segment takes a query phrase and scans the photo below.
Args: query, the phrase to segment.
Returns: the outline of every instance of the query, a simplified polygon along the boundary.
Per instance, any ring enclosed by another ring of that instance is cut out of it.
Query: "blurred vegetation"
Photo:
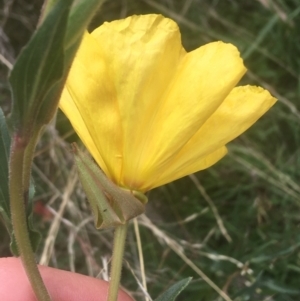
[[[125,17],[133,14],[160,13],[177,21],[181,29],[183,45],[189,51],[211,41],[221,40],[235,44],[241,52],[249,71],[241,82],[264,86],[280,101],[246,133],[229,145],[230,154],[213,167],[150,192],[146,217],[139,219],[148,286],[148,290],[153,298],[176,281],[193,275],[193,281],[177,300],[223,300],[203,279],[197,267],[235,301],[258,300],[295,301],[300,299],[300,183],[300,114],[299,110],[300,86],[300,5],[299,0],[160,0],[118,0],[106,2],[89,27],[95,28],[104,22]],[[95,231],[85,198],[73,169],[72,156],[67,143],[77,139],[65,117],[60,112],[57,117],[57,128],[54,123],[47,128],[38,146],[33,170],[36,186],[36,223],[44,238],[38,254],[42,262],[57,267],[104,278],[108,276],[106,266],[110,257],[112,231]],[[10,68],[23,45],[27,42],[36,25],[42,0],[2,0],[0,11],[0,103],[5,112],[10,112],[10,93],[7,78]],[[141,279],[135,233],[132,226],[129,232],[122,283],[137,300],[145,300],[136,280]],[[0,256],[9,256],[9,237],[0,223]],[[51,236],[55,242],[52,249],[49,243]]]

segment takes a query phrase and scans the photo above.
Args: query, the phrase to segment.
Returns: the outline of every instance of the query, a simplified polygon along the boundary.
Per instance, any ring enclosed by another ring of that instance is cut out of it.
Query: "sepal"
[[[115,227],[119,225],[124,224],[131,219],[143,213],[145,209],[145,204],[147,200],[146,196],[139,192],[133,192],[119,187],[108,178],[90,156],[80,151],[75,143],[71,145],[74,153],[75,159],[80,181],[86,194],[94,216],[95,227],[98,229],[102,229],[111,227]]]

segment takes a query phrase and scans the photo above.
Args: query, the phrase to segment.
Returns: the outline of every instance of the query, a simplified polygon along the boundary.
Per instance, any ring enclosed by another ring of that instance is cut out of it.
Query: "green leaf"
[[[8,177],[9,173],[8,171],[10,146],[10,137],[7,126],[5,117],[1,108],[0,109],[0,213],[6,227],[9,232],[11,232],[10,212],[9,197]]]
[[[166,291],[159,296],[155,301],[174,301],[177,296],[181,293],[183,289],[185,289],[192,279],[192,277],[190,277],[179,281],[173,285]]]
[[[286,287],[279,283],[277,283],[273,280],[270,279],[270,280],[265,281],[261,283],[261,287],[262,286],[266,287],[276,293],[281,293],[287,295],[295,295],[300,296],[300,290],[295,288],[290,288]]]
[[[78,1],[75,1],[75,3],[71,9],[69,16],[66,35],[64,43],[64,68],[63,75],[59,81],[51,88],[46,96],[44,101],[41,105],[41,107],[38,117],[38,124],[45,124],[49,123],[56,111],[58,104],[59,99],[66,80],[71,65],[77,50],[80,44],[83,34],[92,18],[97,10],[101,5],[105,1],[99,0],[82,0]]]
[[[85,31],[92,18],[99,8],[104,2],[104,0],[91,0],[87,1],[85,0],[81,0],[76,2],[72,9],[70,13],[67,30],[66,36],[65,47],[66,51],[68,51],[74,47],[74,45],[78,45],[78,42],[80,42]]]
[[[22,51],[15,64],[10,76],[10,83],[12,88],[13,100],[13,105],[11,121],[15,129],[20,132],[26,131],[25,136],[30,134],[33,128],[41,106],[46,96],[55,83],[62,78],[64,69],[64,41],[70,7],[74,0],[64,0],[58,2],[49,13],[44,21],[34,34],[29,42]],[[54,103],[55,108],[58,105]]]
[[[80,180],[89,202],[91,206],[95,222],[95,227],[99,229],[114,227],[121,224],[125,224],[129,220],[143,213],[145,207],[142,201],[145,199],[137,199],[135,195],[128,191],[121,188],[116,185],[109,179],[105,175],[94,161],[88,156],[79,151],[75,143],[73,145],[73,149],[75,156],[75,161],[79,175]]]
[[[86,1],[62,0],[57,2],[47,16],[45,20],[37,30],[27,45],[21,53],[11,73],[10,80],[13,97],[13,107],[11,121],[15,129],[22,132],[26,137],[30,136],[33,126],[40,126],[49,123],[56,112],[61,92],[64,86],[72,61],[79,46],[84,32],[88,24],[99,7],[104,1],[94,0]]]

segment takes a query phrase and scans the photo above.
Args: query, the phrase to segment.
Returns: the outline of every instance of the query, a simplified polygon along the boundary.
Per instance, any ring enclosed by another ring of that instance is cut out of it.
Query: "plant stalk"
[[[25,270],[34,292],[39,301],[52,301],[44,284],[36,264],[33,251],[31,245],[27,227],[24,199],[23,174],[23,168],[25,152],[27,144],[23,140],[17,133],[13,136],[11,149],[9,166],[10,170],[9,185],[11,215],[14,234],[16,240],[19,253]]]
[[[27,145],[24,153],[23,166],[23,173],[22,171],[23,177],[23,196],[25,200],[25,206],[27,205],[29,188],[30,185],[31,175],[32,164],[34,156],[34,153],[39,136],[40,132],[40,130],[41,129],[37,130],[34,129],[33,133],[31,135]]]
[[[121,275],[122,266],[124,251],[127,232],[128,225],[126,222],[126,224],[116,227],[114,235],[114,242],[112,260],[110,279],[109,286],[108,297],[107,301],[117,301],[119,286]]]

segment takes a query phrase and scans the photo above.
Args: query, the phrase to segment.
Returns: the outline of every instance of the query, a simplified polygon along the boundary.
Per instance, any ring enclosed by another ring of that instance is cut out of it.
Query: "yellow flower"
[[[267,91],[259,87],[249,86],[235,87],[246,71],[237,49],[233,45],[220,42],[210,43],[188,53],[182,48],[179,28],[175,22],[160,15],[142,15],[105,23],[90,34],[86,33],[71,69],[60,103],[60,107],[69,119],[85,145],[107,176],[120,186],[143,192],[200,170],[206,169],[222,158],[226,153],[225,145],[246,130],[262,116],[276,101]]]

